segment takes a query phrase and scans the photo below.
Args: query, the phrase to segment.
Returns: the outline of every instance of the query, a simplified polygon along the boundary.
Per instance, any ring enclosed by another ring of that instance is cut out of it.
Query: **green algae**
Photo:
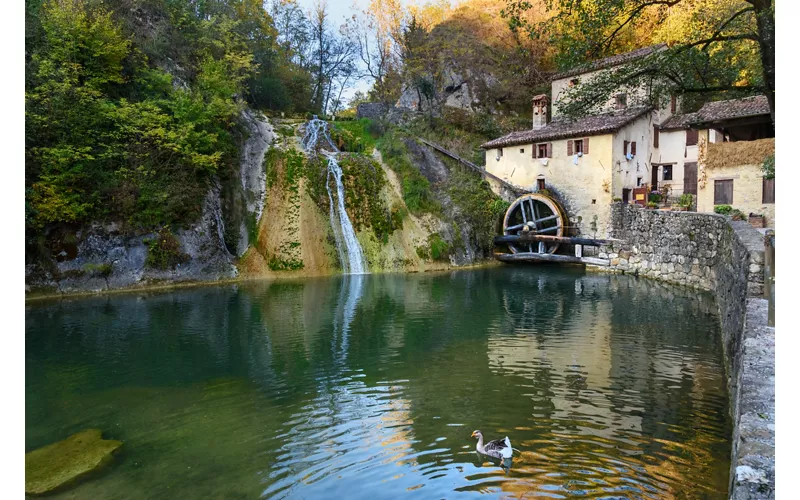
[[[102,431],[98,429],[87,429],[71,436],[64,440],[27,453],[25,457],[26,483],[25,490],[27,495],[41,495],[69,487],[92,473],[110,464],[114,453],[124,444],[120,441],[102,439]]]

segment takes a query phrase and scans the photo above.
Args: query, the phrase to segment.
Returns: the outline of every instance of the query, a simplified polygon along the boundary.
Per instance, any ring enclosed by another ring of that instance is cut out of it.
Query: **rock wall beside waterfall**
[[[202,217],[198,222],[174,232],[186,260],[172,269],[159,269],[147,265],[147,257],[151,247],[148,243],[158,239],[159,234],[154,232],[137,234],[126,230],[118,223],[95,224],[78,229],[75,233],[65,233],[62,227],[51,228],[49,236],[56,246],[55,259],[47,264],[38,263],[26,265],[26,292],[57,293],[94,292],[117,289],[173,283],[232,279],[239,275],[232,255],[228,252],[223,239],[224,230],[220,202],[220,189],[218,185],[210,189],[204,201]]]
[[[223,171],[206,196],[200,221],[166,230],[176,241],[172,263],[159,269],[148,258],[163,233],[134,231],[119,222],[99,222],[83,227],[60,226],[47,228],[48,261],[29,261],[26,265],[26,291],[35,293],[95,292],[115,289],[239,278],[327,275],[343,272],[328,208],[317,196],[325,186],[325,169],[306,162],[301,141],[306,124],[304,120],[269,118],[249,109],[241,115],[241,162],[235,170]],[[436,185],[435,194],[445,210],[439,214],[410,214],[403,200],[403,183],[375,149],[374,155],[346,154],[343,180],[347,215],[353,220],[357,239],[363,251],[369,272],[414,272],[452,268],[481,261],[488,255],[475,244],[475,232],[460,207],[449,198],[450,168],[426,148],[413,151],[413,165]],[[441,238],[449,248],[443,259],[433,259],[428,252],[432,238]],[[381,181],[364,192],[364,174],[357,168],[379,169]],[[377,222],[389,226],[379,230],[374,227],[376,213],[383,218]]]

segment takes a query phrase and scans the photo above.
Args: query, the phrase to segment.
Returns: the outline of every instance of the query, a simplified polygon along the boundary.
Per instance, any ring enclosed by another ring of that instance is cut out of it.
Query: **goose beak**
[[[474,431],[473,431],[471,435],[471,437],[475,437],[476,435]]]

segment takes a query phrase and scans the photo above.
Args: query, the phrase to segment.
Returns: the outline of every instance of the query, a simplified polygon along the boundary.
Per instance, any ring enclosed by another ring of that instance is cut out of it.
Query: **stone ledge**
[[[740,377],[738,407],[735,412],[735,440],[732,461],[732,484],[730,498],[737,500],[775,499],[775,394],[774,379],[775,329],[767,326],[767,299],[750,298],[747,302],[745,326],[741,351],[742,367]]]

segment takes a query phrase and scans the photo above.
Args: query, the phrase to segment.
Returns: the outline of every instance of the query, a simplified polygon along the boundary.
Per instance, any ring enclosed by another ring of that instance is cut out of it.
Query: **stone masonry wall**
[[[766,427],[774,420],[774,378],[755,387],[753,377],[746,375],[754,371],[774,373],[774,357],[764,356],[754,359],[751,339],[753,330],[760,327],[748,312],[748,305],[763,295],[764,244],[762,235],[745,221],[734,221],[722,215],[688,212],[649,210],[619,203],[611,206],[611,236],[621,241],[600,248],[599,257],[609,259],[614,270],[715,292],[721,323],[734,430],[732,450],[731,498],[774,498],[774,456],[769,454],[770,444],[763,445],[757,458],[749,458],[742,462],[744,453],[752,453],[751,446],[740,450],[740,444],[764,433],[764,427],[746,426],[745,419],[752,419],[751,401],[758,400]],[[770,464],[773,470],[752,469],[752,464]],[[743,462],[749,468],[742,469]]]

